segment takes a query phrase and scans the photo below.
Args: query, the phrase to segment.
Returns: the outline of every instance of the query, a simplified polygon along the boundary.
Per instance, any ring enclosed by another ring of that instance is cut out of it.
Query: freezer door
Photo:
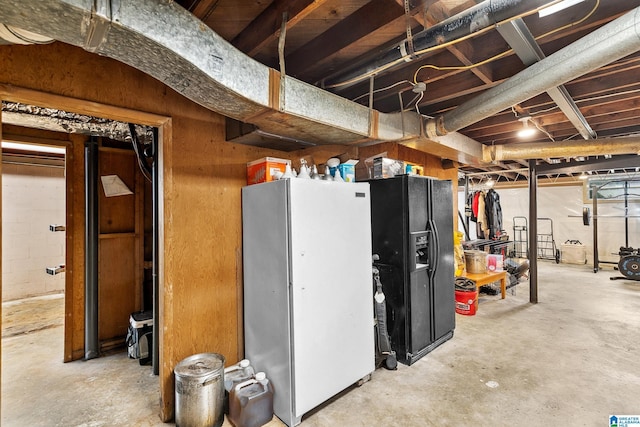
[[[300,416],[374,371],[373,302],[369,183],[341,183],[299,179],[291,181],[290,219],[292,332],[294,397],[295,415]]]
[[[432,272],[434,322],[434,340],[437,340],[455,328],[455,299],[453,234],[452,189],[452,182],[443,180],[431,180],[430,202],[431,218],[437,244],[434,248],[433,255],[437,258],[435,268]]]
[[[432,342],[431,333],[432,326],[431,321],[431,311],[432,309],[428,273],[426,267],[410,273],[410,289],[411,303],[409,307],[410,326],[409,330],[410,336],[410,345],[408,351],[411,356],[407,356],[407,363],[412,364],[413,358]]]
[[[290,422],[292,410],[291,367],[289,292],[288,209],[288,193],[285,180],[248,186],[242,189],[243,227],[244,307],[245,356],[258,371],[264,371],[272,382],[277,392],[274,397],[274,413],[286,422]]]

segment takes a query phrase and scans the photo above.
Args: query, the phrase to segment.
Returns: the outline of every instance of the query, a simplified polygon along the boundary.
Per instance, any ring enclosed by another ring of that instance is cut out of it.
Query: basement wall
[[[593,267],[593,218],[590,226],[584,226],[582,218],[583,207],[592,207],[591,201],[584,201],[582,183],[574,185],[550,186],[539,186],[538,191],[538,218],[550,218],[553,224],[553,239],[558,249],[568,240],[578,240],[585,245],[587,264],[586,268]],[[615,201],[598,201],[598,215],[601,216],[598,221],[598,255],[600,260],[617,262],[620,258],[617,254],[620,247],[625,245],[624,228],[624,217],[606,217],[624,215],[622,199]],[[503,228],[513,241],[515,234],[513,228],[513,216],[526,216],[529,225],[528,213],[529,197],[528,188],[495,188],[500,197],[503,216]],[[629,246],[640,247],[640,220],[636,218],[629,218]],[[551,231],[549,221],[543,220],[538,223],[538,234],[549,235]],[[640,216],[640,203],[636,201],[629,204],[629,215]],[[460,191],[458,199],[459,206],[464,207],[464,193]],[[600,267],[612,267],[610,263]],[[544,251],[540,254],[546,257],[547,253]],[[472,221],[471,229],[476,225]],[[476,237],[473,232],[471,238]]]
[[[65,264],[65,232],[49,232],[49,224],[65,224],[65,184],[64,169],[51,167],[15,164],[4,164],[2,171],[2,206],[3,210],[2,221],[2,244],[4,248],[2,260],[2,301],[6,301],[47,294],[64,292],[64,281],[65,273],[50,275],[46,273],[45,268]]]

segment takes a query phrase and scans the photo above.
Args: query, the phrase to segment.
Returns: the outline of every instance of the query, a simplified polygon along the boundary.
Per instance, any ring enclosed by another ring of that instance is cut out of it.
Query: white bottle
[[[341,176],[340,172],[337,168],[333,180],[336,182],[345,182]]]
[[[309,169],[306,165],[302,164],[300,168],[300,172],[297,177],[303,179],[310,179]]]
[[[320,174],[319,174],[316,166],[315,163],[312,167],[311,176],[310,174],[311,179],[318,180],[322,179],[321,178]]]
[[[333,178],[330,172],[330,170],[328,166],[325,166],[325,171],[323,179],[329,181],[333,181]]]
[[[283,175],[282,175],[280,179],[288,179],[293,178],[292,170],[290,164],[287,163],[285,167],[285,171]]]

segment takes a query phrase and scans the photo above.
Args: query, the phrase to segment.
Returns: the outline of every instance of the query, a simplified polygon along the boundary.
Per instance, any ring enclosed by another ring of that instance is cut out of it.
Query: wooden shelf
[[[121,232],[117,233],[103,233],[99,234],[99,239],[111,239],[118,238],[131,237],[135,237],[138,235],[134,232]]]

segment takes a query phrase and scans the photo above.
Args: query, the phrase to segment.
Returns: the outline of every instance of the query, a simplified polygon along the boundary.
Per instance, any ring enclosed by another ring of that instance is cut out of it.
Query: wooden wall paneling
[[[98,295],[99,307],[98,311],[99,325],[99,339],[102,350],[105,343],[107,348],[112,347],[111,340],[120,339],[120,344],[124,343],[123,339],[126,335],[130,314],[137,310],[136,303],[136,295],[139,284],[134,282],[136,267],[136,236],[132,234],[119,234],[112,236],[101,236],[99,243],[99,291]]]
[[[300,158],[307,160],[308,165],[315,164],[320,167],[322,165],[330,158],[335,157],[348,157],[354,159],[358,159],[358,149],[359,148],[341,145],[324,145],[320,146],[311,147],[287,153],[285,157],[291,160],[294,167],[299,171]],[[324,173],[324,170],[319,168],[319,173]]]
[[[358,148],[360,159],[364,161],[366,159],[372,156],[382,153],[387,153],[386,157],[391,158],[398,159],[398,144],[393,142],[385,142],[383,143],[373,145],[360,147]]]
[[[172,225],[164,228],[165,263],[174,267],[164,269],[162,299],[164,328],[181,332],[163,335],[161,370],[168,373],[185,357],[202,352],[216,352],[224,355],[229,365],[238,361],[238,312],[241,303],[237,300],[239,269],[237,253],[241,245],[241,188],[246,182],[246,152],[229,143],[210,144],[210,139],[224,134],[224,119],[220,116],[212,116],[211,121],[198,123],[186,118],[173,117],[172,122],[172,133],[181,135],[184,140],[174,137],[170,142],[163,138],[163,173],[162,182],[164,187],[163,222]],[[173,415],[174,382],[172,376],[163,374],[163,419],[170,419]]]
[[[78,276],[83,276],[84,266],[84,258],[76,259],[75,251],[77,246],[84,246],[83,238],[78,239],[78,229],[84,234],[84,227],[77,223],[77,209],[84,211],[84,204],[77,201],[76,175],[83,176],[82,169],[78,170],[76,156],[76,147],[73,142],[83,148],[84,137],[80,135],[69,135],[69,141],[66,146],[65,159],[66,222],[65,271],[65,296],[64,345],[63,362],[69,362],[73,360],[74,336],[74,302],[75,284]]]
[[[144,256],[145,250],[144,246],[145,242],[145,227],[144,223],[145,197],[145,182],[146,180],[142,174],[136,161],[134,168],[136,168],[134,190],[135,196],[134,217],[134,232],[135,236],[134,240],[135,254],[134,288],[134,307],[138,310],[144,309],[143,302],[144,278],[145,260]]]
[[[160,255],[158,270],[158,291],[159,309],[158,330],[159,351],[160,407],[160,419],[166,422],[172,420],[174,416],[174,407],[175,397],[170,394],[174,392],[173,363],[174,358],[173,310],[170,305],[173,301],[173,296],[168,294],[172,288],[168,283],[169,277],[166,266],[170,265],[168,258],[169,246],[166,242],[168,237],[165,225],[170,217],[167,208],[170,204],[170,199],[176,196],[173,193],[174,187],[170,178],[173,165],[171,150],[173,143],[173,127],[171,119],[160,127],[157,160],[160,167],[158,174],[158,193],[164,195],[158,207],[158,222],[160,226],[158,232],[158,248]]]
[[[100,345],[103,350],[123,344],[129,322],[129,315],[133,312],[141,309],[142,280],[141,233],[140,221],[142,220],[141,205],[143,198],[138,168],[134,152],[129,150],[99,147],[99,180],[98,184],[99,212],[99,265],[98,269],[99,307],[98,312]],[[107,197],[101,177],[113,175],[118,176],[133,194]]]
[[[67,221],[73,225],[71,234],[73,239],[73,246],[67,248],[67,259],[72,258],[73,276],[71,282],[67,282],[65,294],[65,311],[66,315],[65,328],[65,361],[78,360],[84,358],[84,320],[85,292],[84,287],[85,279],[84,275],[85,265],[85,207],[84,182],[85,178],[84,163],[84,144],[87,139],[86,135],[72,134],[68,136],[72,143],[71,150],[72,154],[67,167],[72,169],[72,175],[67,177],[67,186],[73,206],[71,212],[67,212]]]
[[[99,230],[100,234],[111,233],[136,232],[136,176],[137,166],[134,151],[99,147],[99,174],[98,191],[100,216],[99,221]],[[119,177],[133,194],[111,197],[106,197],[101,178],[113,175]]]

